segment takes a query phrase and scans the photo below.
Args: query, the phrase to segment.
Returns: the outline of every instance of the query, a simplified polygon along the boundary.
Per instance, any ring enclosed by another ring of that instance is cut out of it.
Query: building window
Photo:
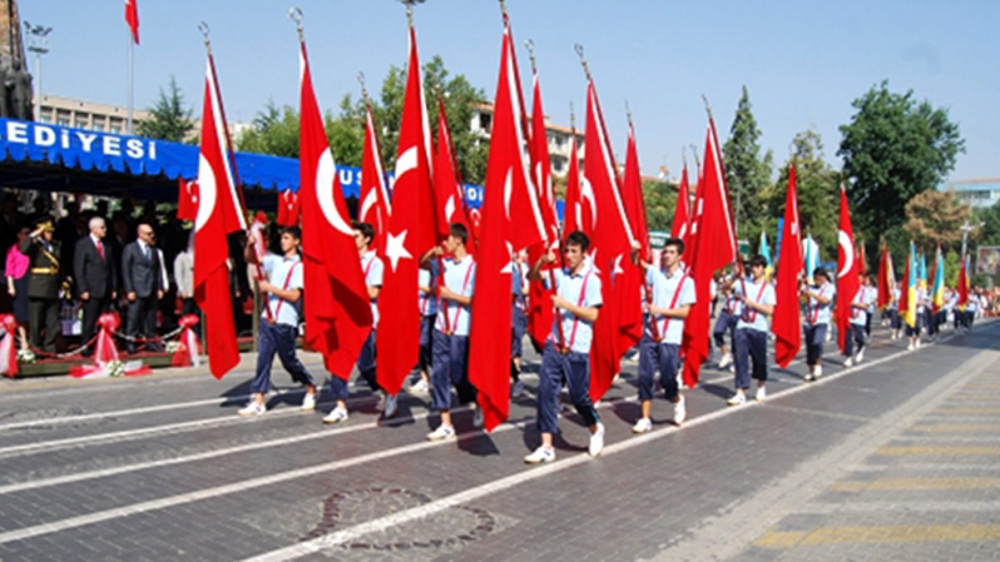
[[[51,123],[53,118],[52,119],[52,114],[53,110],[50,108],[41,108],[40,116],[39,117],[39,121],[45,123]]]
[[[63,126],[69,126],[71,121],[70,116],[70,112],[66,110],[57,110],[56,115],[56,124]]]
[[[562,173],[564,165],[562,159],[552,159],[552,168],[554,172],[558,173]]]
[[[89,127],[88,121],[85,115],[77,115],[75,118],[75,123],[74,125],[76,128],[85,129]]]
[[[122,119],[113,117],[109,121],[109,132],[116,133],[121,133],[123,128],[123,123]]]
[[[93,118],[92,126],[94,130],[105,131],[107,128],[107,124],[105,116],[94,115]]]
[[[491,125],[492,115],[487,113],[481,113],[479,116],[479,125],[482,130],[489,132],[491,129]]]

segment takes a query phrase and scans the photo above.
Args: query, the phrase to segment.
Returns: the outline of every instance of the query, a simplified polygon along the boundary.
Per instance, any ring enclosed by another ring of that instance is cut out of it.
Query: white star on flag
[[[389,257],[393,271],[396,270],[399,260],[404,258],[411,259],[413,257],[405,247],[405,239],[407,234],[407,230],[403,230],[399,235],[394,235],[389,233],[386,245],[386,256]]]

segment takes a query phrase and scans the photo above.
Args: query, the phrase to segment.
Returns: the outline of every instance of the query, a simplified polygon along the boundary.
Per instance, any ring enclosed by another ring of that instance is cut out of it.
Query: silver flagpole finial
[[[628,122],[631,127],[633,125],[632,112],[631,112],[628,100],[625,100],[625,106],[627,117]]]
[[[204,39],[204,43],[208,51],[211,52],[210,37],[210,28],[206,22],[202,21],[198,24],[198,29],[202,34]]]
[[[528,38],[525,42],[525,46],[529,54],[529,58],[533,74],[537,74],[537,69],[535,53],[534,48],[534,41]]]
[[[304,32],[303,23],[304,15],[302,9],[296,6],[289,9],[288,15],[296,24],[297,31],[301,40],[304,41]]]
[[[366,86],[365,75],[363,71],[359,71],[357,75],[357,79],[361,87],[362,95],[366,105],[370,107],[368,92]]]
[[[575,132],[575,116],[574,107],[572,102],[569,103],[570,109],[570,118],[571,130],[572,128]]]
[[[574,49],[579,57],[587,78],[589,82],[591,79],[591,75],[588,63],[584,55],[584,47],[578,43],[574,45]]]

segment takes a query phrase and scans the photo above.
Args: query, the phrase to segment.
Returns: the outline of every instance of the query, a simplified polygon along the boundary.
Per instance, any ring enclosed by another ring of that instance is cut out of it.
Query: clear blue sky
[[[624,103],[628,100],[635,118],[642,173],[652,175],[665,163],[674,174],[679,170],[681,146],[704,143],[705,116],[700,94],[709,96],[722,137],[727,136],[742,84],[748,86],[764,149],[772,148],[779,163],[785,160],[794,133],[813,127],[823,136],[826,159],[838,167],[839,126],[852,116],[851,101],[885,78],[893,91],[914,90],[917,97],[947,108],[967,142],[967,153],[960,156],[951,180],[1000,175],[1000,32],[1000,2],[985,0],[843,0],[835,2],[709,0],[676,2],[649,0],[508,0],[526,91],[530,92],[530,69],[522,41],[531,37],[536,44],[546,111],[557,123],[568,124],[570,101],[582,116],[586,83],[572,45],[584,43],[619,159],[624,150],[626,130]],[[149,107],[172,74],[199,114],[205,58],[197,22],[209,22],[229,121],[250,121],[267,102],[297,105],[297,58],[294,25],[285,15],[293,0],[139,0],[141,44],[136,51],[136,107]],[[55,27],[44,66],[44,93],[119,104],[126,103],[127,28],[123,18],[123,0],[20,0],[22,19]],[[375,89],[391,64],[406,63],[405,11],[395,0],[295,0],[303,10],[315,84],[323,109],[335,107],[344,93],[359,94],[355,74],[362,69]],[[421,60],[440,53],[451,73],[462,73],[492,98],[496,85],[501,35],[499,8],[494,0],[430,0],[415,10]]]

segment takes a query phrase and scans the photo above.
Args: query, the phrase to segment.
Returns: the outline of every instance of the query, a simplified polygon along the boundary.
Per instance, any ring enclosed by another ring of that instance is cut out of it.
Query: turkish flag
[[[534,181],[539,191],[539,198],[549,243],[541,242],[530,246],[528,250],[528,263],[533,266],[550,247],[558,245],[559,235],[559,227],[555,204],[555,196],[552,185],[551,166],[538,72],[533,74],[533,105],[529,146]],[[551,303],[553,291],[540,282],[529,283],[528,313],[529,333],[538,348],[543,347],[548,336],[551,332],[554,319],[554,310]],[[545,266],[545,270],[553,270],[555,264]],[[574,141],[572,155],[576,154]]]
[[[457,168],[453,153],[450,133],[443,101],[439,97],[438,133],[434,164],[434,184],[437,214],[438,237],[442,239],[447,238],[450,232],[450,226],[456,223],[464,225],[471,232],[471,227],[464,200],[464,190],[458,177]],[[475,254],[475,240],[470,238],[467,249],[471,253]]]
[[[574,127],[572,134],[571,155],[567,177],[567,183],[566,198],[564,208],[564,221],[563,238],[574,231],[581,231],[592,240],[595,224],[595,216],[596,206],[593,196],[593,192],[588,183],[587,196],[584,198],[581,182],[579,164],[576,156],[578,152],[576,138],[577,134]]]
[[[650,247],[646,213],[642,190],[642,182],[638,160],[634,126],[630,120],[629,124],[625,168],[622,186],[623,188],[622,197],[629,222],[632,226],[634,235],[641,246],[641,255],[647,262],[650,258]]]
[[[485,185],[480,244],[477,256],[477,270],[472,307],[469,350],[470,382],[479,390],[478,399],[484,414],[485,427],[488,432],[507,419],[509,413],[510,377],[512,262],[516,249],[514,240],[521,230],[525,244],[537,243],[545,229],[537,230],[530,220],[533,211],[524,207],[534,199],[537,211],[537,194],[529,173],[528,161],[524,152],[526,145],[521,92],[509,24],[505,25]],[[524,236],[523,232],[535,232],[537,237]]]
[[[178,200],[177,219],[192,221],[196,219],[198,210],[198,204],[199,190],[197,180],[188,181],[181,177],[178,177]]]
[[[877,305],[880,310],[887,308],[892,302],[892,291],[895,284],[891,256],[887,246],[883,245],[881,251],[877,285]]]
[[[379,300],[380,327],[377,331],[377,349],[381,350],[377,364],[377,380],[389,394],[396,394],[417,362],[419,345],[418,268],[421,257],[437,243],[436,211],[432,186],[430,131],[421,78],[415,31],[412,25],[409,30],[409,55],[406,91],[400,127],[393,193],[393,208],[398,210],[389,217],[385,254],[387,263]]]
[[[773,316],[772,329],[775,336],[775,360],[781,368],[786,368],[801,348],[801,338],[799,284],[803,269],[803,263],[801,251],[801,235],[797,199],[795,168],[793,164],[789,170],[789,175],[786,199],[782,243],[776,282],[776,303]]]
[[[842,183],[840,191],[840,211],[838,239],[838,261],[836,305],[836,321],[838,333],[838,343],[842,353],[845,348],[846,339],[852,313],[851,304],[854,300],[860,288],[859,274],[860,266],[855,254],[854,239],[846,193]]]
[[[710,299],[706,298],[710,293],[710,283],[715,271],[733,263],[737,256],[735,234],[733,230],[722,159],[715,131],[714,121],[710,119],[706,140],[705,156],[699,182],[695,221],[691,229],[696,241],[692,245],[690,271],[695,284],[695,295],[701,295],[692,307],[684,325],[684,334],[682,349],[685,359],[683,378],[686,386],[691,387],[697,385],[701,364],[708,358],[709,350]]]
[[[300,44],[300,196],[302,216],[302,246],[303,250],[305,341],[323,356],[326,369],[332,374],[345,380],[349,378],[359,353],[371,330],[373,321],[367,288],[357,252],[353,229],[349,222],[347,209],[312,84],[305,42]]]
[[[227,264],[228,248],[227,235],[247,228],[237,184],[235,180],[235,161],[229,157],[225,122],[213,59],[209,54],[203,108],[198,180],[200,199],[195,224],[195,247],[194,270],[195,300],[205,314],[207,326],[206,332],[210,369],[215,378],[221,378],[239,362]]]
[[[370,106],[366,110],[366,130],[363,151],[360,198],[360,206],[358,214],[359,222],[371,224],[375,231],[374,247],[379,256],[384,256],[386,232],[391,211],[391,200],[387,185],[378,139]]]
[[[139,43],[139,21],[136,0],[125,0],[125,19],[131,31],[132,39],[137,46]]]
[[[278,195],[277,218],[277,224],[287,227],[298,226],[299,222],[300,207],[298,194],[290,189],[286,189]]]
[[[687,165],[684,165],[682,173],[671,233],[671,238],[677,238],[683,241],[685,245],[685,251],[682,258],[685,263],[689,262],[693,250],[690,246],[690,215],[689,206],[690,202]]]
[[[603,307],[594,326],[594,337],[591,358],[591,377],[590,394],[595,403],[605,394],[620,368],[620,357],[628,349],[630,341],[638,342],[642,328],[641,293],[641,274],[630,258],[632,244],[634,239],[622,199],[617,170],[593,81],[588,81],[584,168],[584,176],[581,186],[581,195],[590,190],[596,203],[594,218],[596,226],[591,242],[593,263],[601,276]]]
[[[968,258],[969,257],[963,256],[960,270],[956,285],[957,297],[957,304],[960,308],[960,310],[964,311],[969,299],[969,282],[967,270]],[[899,306],[900,313],[902,313],[902,305]],[[903,291],[904,295],[907,291]]]

